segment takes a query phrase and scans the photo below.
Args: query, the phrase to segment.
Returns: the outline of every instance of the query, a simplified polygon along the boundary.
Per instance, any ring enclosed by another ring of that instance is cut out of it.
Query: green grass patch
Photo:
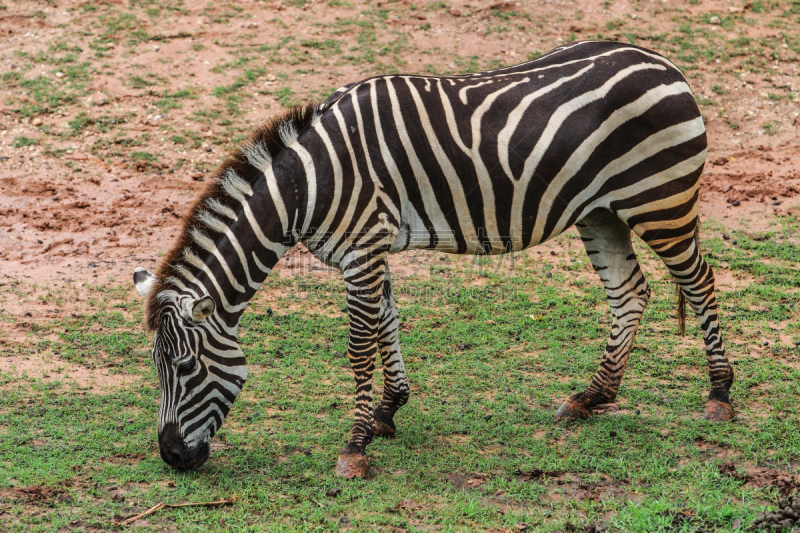
[[[51,486],[59,495],[40,504],[5,500],[4,530],[49,530],[61,527],[108,528],[112,517],[133,515],[157,503],[199,502],[239,496],[231,507],[169,509],[147,518],[148,528],[176,527],[180,530],[221,531],[235,527],[250,531],[387,529],[462,531],[513,529],[520,521],[543,533],[584,526],[604,517],[610,530],[635,532],[674,531],[676,517],[689,512],[692,526],[729,532],[734,518],[749,522],[773,490],[746,488],[717,469],[721,462],[764,464],[789,473],[800,449],[797,433],[798,349],[777,339],[783,333],[799,341],[800,282],[796,219],[783,218],[767,233],[734,232],[722,239],[723,227],[710,222],[704,226],[703,249],[714,269],[748,281],[719,294],[724,337],[738,377],[732,392],[739,417],[729,424],[711,424],[700,419],[709,384],[697,321],[689,319],[686,339],[677,336],[674,289],[654,254],[635,242],[653,291],[618,398],[624,413],[559,424],[552,415],[562,399],[584,388],[597,367],[611,323],[605,295],[574,233],[557,238],[563,251],[554,263],[543,263],[534,251],[511,256],[420,262],[429,275],[394,280],[401,318],[401,341],[412,388],[411,401],[396,415],[399,430],[396,439],[378,439],[367,448],[373,470],[369,479],[345,482],[332,474],[337,454],[347,440],[351,424],[353,380],[346,354],[348,324],[342,280],[271,276],[240,323],[240,340],[251,369],[247,385],[217,436],[215,452],[201,472],[177,473],[161,463],[156,446],[157,381],[149,353],[150,336],[141,329],[141,304],[126,287],[94,291],[91,304],[109,311],[42,324],[29,334],[30,343],[0,345],[0,358],[42,353],[68,364],[123,375],[125,384],[103,394],[74,387],[64,369],[46,378],[33,373],[21,379],[1,374],[0,486]],[[523,473],[536,470],[566,473],[529,480]],[[130,158],[155,161],[155,155],[136,151]],[[375,390],[383,387],[379,371]]]

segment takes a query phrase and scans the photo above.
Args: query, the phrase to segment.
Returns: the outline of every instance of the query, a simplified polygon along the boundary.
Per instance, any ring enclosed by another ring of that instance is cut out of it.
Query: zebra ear
[[[140,267],[137,267],[134,272],[133,281],[137,291],[142,297],[147,297],[157,280],[156,276],[147,270]]]
[[[192,320],[196,322],[200,322],[213,314],[215,310],[215,304],[212,298],[208,296],[206,296],[194,303],[192,307],[191,314]]]

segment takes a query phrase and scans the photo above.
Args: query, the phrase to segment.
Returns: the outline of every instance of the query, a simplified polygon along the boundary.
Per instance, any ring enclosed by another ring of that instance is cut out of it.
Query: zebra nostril
[[[169,453],[170,462],[168,461],[170,465],[175,466],[179,466],[183,464],[183,458],[179,448],[173,448]]]
[[[183,469],[190,458],[187,455],[187,450],[176,425],[170,424],[163,428],[159,435],[159,442],[160,454],[163,460],[169,465],[175,468]]]

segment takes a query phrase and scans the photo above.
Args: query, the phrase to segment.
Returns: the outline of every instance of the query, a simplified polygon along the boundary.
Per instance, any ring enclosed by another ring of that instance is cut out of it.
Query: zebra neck
[[[181,272],[181,277],[197,287],[196,292],[211,296],[217,305],[218,313],[229,327],[235,327],[247,305],[280,259],[295,242],[297,206],[304,200],[288,192],[297,190],[291,182],[291,177],[276,181],[271,168],[266,173],[266,181],[274,180],[279,186],[273,187],[262,179],[251,184],[231,172],[223,178],[225,191],[236,201],[236,205],[207,202],[210,208],[198,214],[197,219],[200,224],[190,230],[194,246],[184,251],[183,260],[190,268]]]

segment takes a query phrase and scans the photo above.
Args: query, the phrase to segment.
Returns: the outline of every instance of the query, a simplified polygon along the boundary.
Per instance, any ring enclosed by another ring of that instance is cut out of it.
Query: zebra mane
[[[182,287],[187,280],[185,274],[194,268],[185,261],[187,256],[204,257],[207,253],[199,244],[195,236],[199,233],[218,233],[220,229],[214,218],[207,213],[209,209],[219,214],[234,214],[240,205],[236,198],[241,196],[242,187],[251,188],[263,177],[264,171],[284,148],[296,140],[299,134],[317,120],[324,110],[324,105],[309,104],[293,107],[282,114],[273,117],[253,132],[248,141],[229,155],[216,170],[211,180],[183,218],[181,230],[172,248],[160,263],[157,273],[157,282],[149,294],[146,307],[146,323],[149,330],[156,330],[159,324],[160,312],[165,302],[157,296],[163,291]]]

